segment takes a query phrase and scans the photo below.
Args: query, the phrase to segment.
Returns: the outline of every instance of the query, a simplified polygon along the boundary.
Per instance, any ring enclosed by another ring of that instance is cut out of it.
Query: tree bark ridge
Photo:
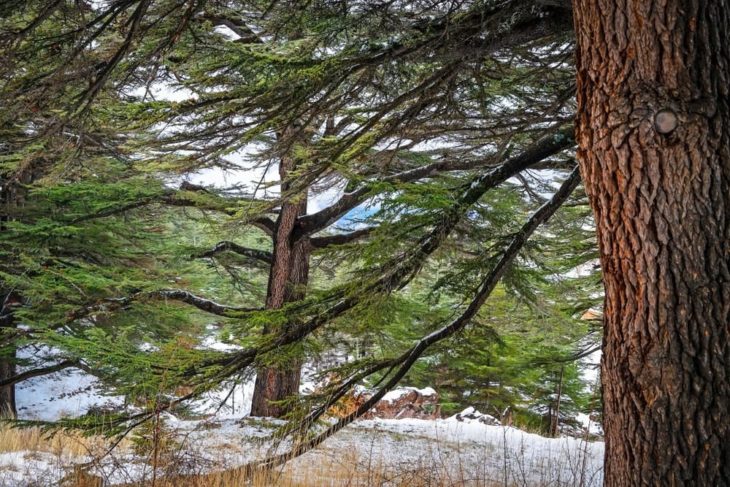
[[[670,0],[659,2],[636,0],[574,0],[574,12],[577,38],[578,114],[577,122],[578,158],[596,220],[605,285],[605,326],[602,378],[606,440],[605,485],[730,486],[730,162],[730,9],[726,1]]]

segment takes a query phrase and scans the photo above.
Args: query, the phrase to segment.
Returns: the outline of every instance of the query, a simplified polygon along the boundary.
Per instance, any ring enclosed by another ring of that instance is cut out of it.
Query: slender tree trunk
[[[730,6],[726,0],[615,0],[573,0],[578,49],[578,157],[596,219],[605,284],[605,329],[602,374],[606,437],[605,486],[730,486]]]
[[[266,305],[267,309],[278,309],[291,302],[300,300],[304,297],[309,275],[309,263],[311,247],[308,237],[295,241],[294,236],[297,218],[305,214],[307,210],[307,193],[300,195],[298,201],[285,201],[282,205],[279,215],[274,236],[273,259],[269,277]],[[258,369],[254,390],[251,416],[283,417],[288,411],[288,407],[275,403],[298,394],[301,374],[301,362],[294,360],[281,366],[263,367]],[[280,166],[281,181],[286,182],[295,162],[290,159],[284,158]],[[282,193],[288,189],[287,184],[282,183]],[[265,329],[264,332],[271,332],[273,329]]]
[[[19,298],[0,282],[0,331],[15,327],[13,308]],[[0,348],[0,380],[8,379],[16,375],[15,357],[16,353],[15,346],[10,343]],[[16,417],[15,385],[0,386],[0,418]],[[7,231],[6,224],[11,205],[15,205],[16,195],[14,191],[0,180],[0,207],[3,211],[0,215],[0,231]],[[0,333],[0,342],[6,337],[5,333]]]
[[[560,370],[559,380],[557,386],[556,392],[557,396],[554,415],[553,414],[551,424],[550,431],[550,436],[557,437],[559,432],[559,419],[563,385],[564,373],[564,365]]]
[[[15,396],[15,385],[9,385],[0,387],[0,418],[15,418],[17,414]],[[16,375],[15,355],[15,347],[9,346],[3,350],[3,354],[0,358],[0,380],[8,379]],[[2,306],[0,306],[0,328],[5,328],[14,327],[14,322],[10,306],[6,306],[11,295],[7,294],[0,297],[2,300]]]

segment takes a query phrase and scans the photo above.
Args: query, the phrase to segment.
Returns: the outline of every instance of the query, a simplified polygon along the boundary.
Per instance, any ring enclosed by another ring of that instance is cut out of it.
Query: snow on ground
[[[56,485],[67,473],[64,468],[65,460],[72,461],[46,452],[17,451],[17,452],[0,453],[0,487],[46,486]]]
[[[549,439],[510,427],[488,425],[478,422],[461,422],[453,419],[435,420],[406,419],[402,420],[374,420],[358,422],[332,443],[347,443],[343,446],[357,448],[364,436],[375,441],[376,448],[370,450],[375,461],[380,460],[395,468],[416,464],[429,465],[440,465],[447,470],[463,469],[471,472],[481,479],[520,485],[602,485],[603,442],[586,442],[570,438]]]
[[[64,417],[79,416],[85,413],[92,407],[103,407],[118,406],[124,402],[120,397],[108,396],[104,395],[97,380],[93,377],[75,369],[68,369],[64,371],[27,380],[16,387],[16,402],[19,418],[50,421],[54,421]]]
[[[393,402],[397,401],[410,392],[415,391],[421,396],[432,396],[436,394],[436,392],[433,388],[427,387],[423,389],[419,389],[414,387],[402,387],[390,391],[383,396],[382,400],[388,402]]]
[[[292,461],[288,466],[292,471],[305,470],[313,465],[355,461],[375,467],[379,471],[403,472],[420,468],[434,469],[455,479],[467,471],[474,480],[505,483],[513,485],[598,486],[602,484],[603,443],[583,441],[571,438],[550,439],[509,427],[492,426],[477,422],[462,422],[450,418],[442,420],[365,420],[354,423],[326,441],[318,448]],[[172,421],[168,424],[177,431],[186,450],[186,459],[192,471],[232,468],[268,456],[275,450],[281,451],[288,445],[279,445],[278,449],[267,439],[272,431],[266,423],[254,420],[225,420],[221,421]],[[103,476],[114,482],[128,480],[145,472],[145,466],[130,459],[123,461],[118,460],[106,466]]]
[[[255,376],[238,384],[232,383],[228,383],[216,390],[208,392],[198,399],[191,402],[191,409],[196,414],[214,414],[218,418],[235,419],[247,416],[250,412],[253,395]]]
[[[355,462],[362,468],[376,468],[398,473],[420,468],[439,470],[443,474],[457,477],[465,472],[482,483],[493,482],[510,485],[599,486],[602,482],[603,443],[567,438],[550,439],[479,419],[482,415],[470,408],[458,415],[439,420],[400,419],[396,420],[377,419],[357,421],[326,441],[318,448],[290,462],[287,467],[294,473],[311,469],[312,465]],[[217,413],[208,419],[191,421],[166,416],[165,422],[176,439],[178,457],[172,463],[187,473],[233,468],[286,448],[288,444],[274,443],[270,436],[277,422],[247,418],[253,389],[253,378],[249,377],[240,384],[222,388],[193,403],[194,411],[204,414]],[[122,398],[106,396],[95,378],[76,369],[68,369],[54,374],[25,381],[16,388],[20,418],[50,420],[82,414],[92,407],[122,404]],[[74,462],[85,462],[92,458],[67,458],[45,452],[20,451],[0,454],[0,487],[25,487],[33,485],[54,485],[68,473]],[[102,461],[97,472],[112,484],[149,478],[151,471],[144,458],[134,454],[128,449],[120,449]],[[308,363],[302,390],[313,389],[318,367]],[[387,393],[385,400],[396,400],[414,388],[403,388]],[[437,392],[428,388],[419,391],[425,395]],[[219,346],[211,341],[203,345],[213,347]],[[594,422],[590,432],[599,433]],[[583,420],[590,426],[591,420],[586,416]]]
[[[70,368],[51,374],[32,378],[16,385],[16,405],[19,419],[54,421],[64,417],[84,415],[91,407],[109,407],[123,405],[123,397],[105,395],[99,382],[94,376],[75,368]],[[17,358],[33,362],[43,356],[52,356],[55,351],[46,347],[36,347],[30,346],[18,350]]]
[[[389,420],[379,419],[358,421],[327,440],[319,448],[291,461],[286,467],[293,472],[306,471],[316,465],[346,464],[352,469],[373,468],[380,472],[392,472],[396,475],[420,469],[430,469],[450,478],[464,478],[464,473],[481,484],[492,482],[509,485],[600,486],[602,482],[603,443],[567,438],[550,439],[509,427],[487,425],[477,421],[463,422],[452,418],[438,420]],[[211,419],[200,421],[183,421],[167,416],[166,425],[174,434],[177,447],[173,462],[176,474],[230,469],[284,450],[289,445],[272,441],[271,434],[281,422],[252,419]],[[17,487],[32,485],[39,478],[47,479],[50,485],[69,472],[69,460],[62,461],[48,453],[14,452],[0,455],[0,486]],[[150,478],[151,469],[144,459],[126,450],[121,450],[104,459],[94,473],[104,478],[110,485]]]

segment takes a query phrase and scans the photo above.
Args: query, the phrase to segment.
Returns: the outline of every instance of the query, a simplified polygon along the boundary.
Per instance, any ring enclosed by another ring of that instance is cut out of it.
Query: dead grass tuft
[[[1,425],[0,430],[0,453],[25,451],[44,452],[50,453],[56,456],[71,457],[78,457],[90,455],[100,450],[106,444],[106,440],[102,438],[84,437],[82,435],[65,432],[58,432],[54,434],[45,433],[39,428],[14,428],[8,425]]]

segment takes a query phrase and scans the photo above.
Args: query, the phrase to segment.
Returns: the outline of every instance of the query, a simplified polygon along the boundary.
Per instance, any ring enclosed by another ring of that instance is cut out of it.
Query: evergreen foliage
[[[317,393],[286,399],[293,432],[301,432],[326,416],[330,407],[358,384],[369,384],[383,394],[399,380],[440,387],[447,411],[474,404],[490,412],[512,406],[524,412],[527,423],[552,403],[560,369],[565,413],[586,408],[587,397],[574,357],[596,344],[598,331],[580,317],[601,297],[597,274],[573,275],[596,259],[589,212],[580,190],[572,154],[573,78],[570,14],[559,2],[313,2],[122,0],[89,3],[60,1],[21,3],[1,13],[0,32],[3,41],[0,136],[4,212],[0,246],[0,289],[21,301],[6,310],[14,325],[3,329],[6,356],[32,344],[48,351],[44,363],[24,364],[40,369],[62,363],[94,372],[114,393],[126,395],[132,407],[111,416],[68,419],[56,424],[112,433],[124,432],[165,409],[182,410],[187,402],[267,367],[290,368],[334,349],[355,359],[322,373],[332,380]],[[267,282],[274,278],[285,209],[334,194],[333,203],[297,216],[288,238],[312,250],[311,275],[296,298],[275,309],[267,305]],[[203,171],[233,170],[259,183],[212,187],[189,183]],[[232,350],[212,350],[202,345],[211,323]],[[302,452],[365,411],[359,410],[299,447]]]

